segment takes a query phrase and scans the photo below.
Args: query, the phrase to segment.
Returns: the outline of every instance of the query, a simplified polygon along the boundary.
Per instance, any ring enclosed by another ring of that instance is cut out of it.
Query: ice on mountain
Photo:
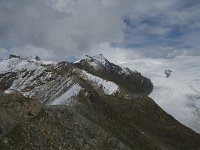
[[[49,104],[52,105],[61,105],[59,104],[71,105],[69,104],[73,101],[70,101],[74,98],[73,97],[77,96],[82,88],[81,87],[79,84],[73,84],[66,92],[56,99],[51,103]]]
[[[7,89],[9,90],[5,90],[4,93],[9,95],[10,94],[18,93],[17,92],[17,91],[13,89]]]
[[[157,104],[176,119],[185,125],[200,133],[200,110],[199,101],[198,97],[200,97],[200,85],[198,81],[200,80],[200,56],[180,56],[173,59],[158,59],[144,58],[126,61],[127,62],[119,65],[123,65],[121,66],[132,68],[137,70],[149,78],[150,78],[153,83],[154,87],[153,91],[149,96],[154,99]],[[166,74],[163,73],[163,70],[169,70],[173,70],[173,76],[170,76],[170,80],[166,79]],[[191,105],[193,107],[187,107]]]
[[[102,89],[106,95],[110,95],[115,94],[118,90],[119,92],[119,88],[118,85],[117,85],[113,82],[105,80],[99,77],[93,75],[85,71],[81,71],[80,75],[83,79],[88,80],[92,83],[93,87],[97,87]]]

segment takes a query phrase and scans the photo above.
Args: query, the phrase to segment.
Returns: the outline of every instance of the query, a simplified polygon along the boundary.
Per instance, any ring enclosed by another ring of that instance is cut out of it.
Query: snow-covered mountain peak
[[[39,69],[46,68],[43,66],[51,64],[53,65],[56,64],[55,62],[51,61],[47,61],[39,60],[41,59],[37,56],[32,56],[27,58],[23,58],[19,56],[14,55],[10,55],[10,57],[5,59],[1,61],[0,62],[0,74],[8,73],[9,72],[15,72],[30,71],[34,71]]]
[[[44,60],[40,59],[40,57],[36,55],[34,56],[33,56],[26,58],[25,59],[30,61],[39,63],[45,65],[54,64],[58,64],[54,61],[48,60]]]
[[[28,60],[38,62],[41,60],[39,56],[35,55],[36,56],[31,56],[27,58]]]
[[[108,65],[111,63],[101,54],[93,56],[86,55],[86,58],[82,60],[85,60],[89,65],[97,68],[102,68],[100,67]],[[81,61],[80,59],[79,63]]]
[[[82,66],[87,66],[91,68],[89,69],[100,70],[106,70],[106,71],[115,73],[124,75],[128,76],[126,75],[131,75],[133,72],[129,68],[125,67],[120,67],[110,62],[105,58],[103,54],[99,54],[99,55],[92,56],[86,55],[86,58],[80,60],[74,63],[76,64],[80,64]],[[135,73],[136,71],[134,70]]]
[[[10,72],[19,72],[27,70],[28,71],[34,71],[34,70],[43,68],[42,64],[38,62],[35,62],[28,60],[18,57],[10,57],[9,59],[5,59],[1,61],[0,62],[0,74],[2,74]]]
[[[105,64],[109,62],[102,54],[100,54],[98,55],[92,56],[92,57],[94,60],[99,62],[105,65]]]
[[[132,93],[145,93],[148,95],[152,90],[152,85],[150,80],[142,76],[139,72],[130,70],[129,68],[125,67],[121,67],[110,62],[101,54],[100,55],[94,56],[92,57],[87,55],[85,59],[82,59],[74,64],[76,67],[84,70],[96,76],[98,76],[103,79],[111,81],[118,84],[119,85],[125,89]]]

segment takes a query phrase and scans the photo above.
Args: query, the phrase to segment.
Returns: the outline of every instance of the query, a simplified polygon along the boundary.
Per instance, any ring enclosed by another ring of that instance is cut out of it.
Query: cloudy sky
[[[42,59],[63,60],[67,59],[71,56],[81,57],[86,54],[92,54],[102,53],[106,56],[122,59],[128,58],[131,59],[139,57],[167,58],[171,58],[178,55],[200,55],[200,0],[0,0],[0,58],[6,57],[9,54],[15,54],[24,56],[39,55]]]

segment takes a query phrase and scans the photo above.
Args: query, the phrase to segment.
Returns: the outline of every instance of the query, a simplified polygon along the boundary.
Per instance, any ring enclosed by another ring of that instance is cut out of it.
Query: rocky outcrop
[[[31,119],[39,114],[41,110],[41,105],[38,101],[24,97],[22,94],[17,91],[12,91],[4,93],[5,92],[0,91],[0,121],[1,131],[0,136],[5,135],[17,125],[30,119]]]

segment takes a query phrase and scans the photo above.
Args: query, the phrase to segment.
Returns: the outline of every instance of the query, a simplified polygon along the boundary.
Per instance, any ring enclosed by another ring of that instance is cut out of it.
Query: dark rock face
[[[11,73],[13,72],[10,73],[0,74],[0,80],[1,78],[0,83],[1,87],[0,85],[0,90],[5,90],[9,88],[10,88],[10,87],[15,79],[17,78],[17,73]]]
[[[35,56],[35,58],[33,58],[37,61],[41,61],[40,60],[39,56]]]
[[[164,72],[166,76],[166,78],[169,78],[171,75],[173,71],[168,69],[169,70],[165,70]]]
[[[20,58],[20,56],[15,55],[11,54],[9,57],[9,59],[12,58]]]

